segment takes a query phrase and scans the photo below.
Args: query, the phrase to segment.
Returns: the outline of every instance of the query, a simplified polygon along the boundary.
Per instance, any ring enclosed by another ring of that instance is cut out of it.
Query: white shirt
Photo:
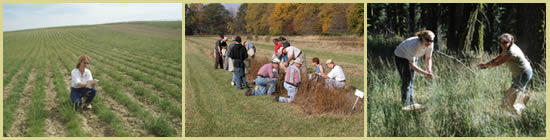
[[[419,38],[417,37],[412,37],[407,39],[398,45],[399,46],[395,49],[394,54],[399,57],[414,61],[418,58],[424,55],[427,57],[431,57],[431,56],[433,52],[433,44],[427,47],[421,47],[421,42]]]
[[[79,69],[76,68],[72,70],[71,75],[72,80],[71,85],[71,87],[76,88],[80,88],[77,83],[88,83],[88,81],[93,80],[93,78],[90,70],[86,68],[85,67],[84,73],[82,76],[79,70]]]
[[[293,56],[293,58],[297,58],[301,51],[301,50],[293,46],[290,46],[286,48],[287,56]]]
[[[335,79],[337,81],[341,81],[346,80],[343,70],[340,66],[336,65],[335,65],[333,69],[329,72],[327,76],[332,79]]]
[[[519,47],[515,44],[513,44],[505,53],[506,56],[513,56],[513,58],[506,62],[511,72],[513,77],[519,76],[524,72],[530,71],[532,69],[530,64],[528,60],[526,58],[524,54]]]

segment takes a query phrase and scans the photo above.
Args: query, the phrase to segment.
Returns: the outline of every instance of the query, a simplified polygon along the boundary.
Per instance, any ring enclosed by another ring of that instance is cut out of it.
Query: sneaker
[[[251,96],[252,95],[252,91],[253,90],[249,89],[244,93],[246,97],[247,96]]]
[[[514,104],[513,106],[517,114],[517,115],[521,115],[523,111],[526,107],[524,105],[520,104]]]
[[[231,86],[234,86],[236,84],[233,82],[231,82]]]
[[[86,104],[85,107],[87,109],[92,109],[92,105],[90,104]]]
[[[273,99],[273,102],[279,102],[279,96],[275,96]]]
[[[408,105],[404,107],[402,107],[402,110],[409,111],[416,110],[420,110],[425,108],[421,105],[419,104],[414,103],[416,104],[414,104]]]

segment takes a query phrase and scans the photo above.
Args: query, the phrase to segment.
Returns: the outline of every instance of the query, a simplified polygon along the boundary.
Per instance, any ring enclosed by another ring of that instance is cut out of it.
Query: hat
[[[326,64],[334,64],[334,61],[332,59],[328,59],[327,61],[326,59]]]
[[[272,59],[272,63],[277,64],[281,63],[279,62],[281,61],[277,58],[273,58],[275,59]]]
[[[227,41],[227,37],[224,37],[223,40],[226,41]]]
[[[294,61],[294,63],[303,64],[301,61]]]

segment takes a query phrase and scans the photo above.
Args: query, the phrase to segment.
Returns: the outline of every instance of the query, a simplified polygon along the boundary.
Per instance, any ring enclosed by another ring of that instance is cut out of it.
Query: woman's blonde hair
[[[81,62],[85,61],[86,60],[90,61],[90,60],[89,56],[85,55],[81,55],[78,59],[78,63],[76,64],[76,68],[79,68]]]
[[[512,43],[508,46],[506,47],[509,47],[515,43],[515,41],[514,36],[508,33],[503,33],[505,34],[500,35],[498,39],[499,39],[499,43],[501,39],[502,40],[503,40],[507,43]]]
[[[431,35],[435,36],[435,34],[430,30],[421,30],[423,31],[416,32],[416,35],[419,39],[424,40],[429,40]]]

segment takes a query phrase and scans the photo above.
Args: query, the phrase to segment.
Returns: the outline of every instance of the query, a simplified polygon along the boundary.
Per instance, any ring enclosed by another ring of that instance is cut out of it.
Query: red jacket
[[[282,45],[283,44],[278,43],[275,45],[275,53],[277,53],[280,47],[281,49]]]

